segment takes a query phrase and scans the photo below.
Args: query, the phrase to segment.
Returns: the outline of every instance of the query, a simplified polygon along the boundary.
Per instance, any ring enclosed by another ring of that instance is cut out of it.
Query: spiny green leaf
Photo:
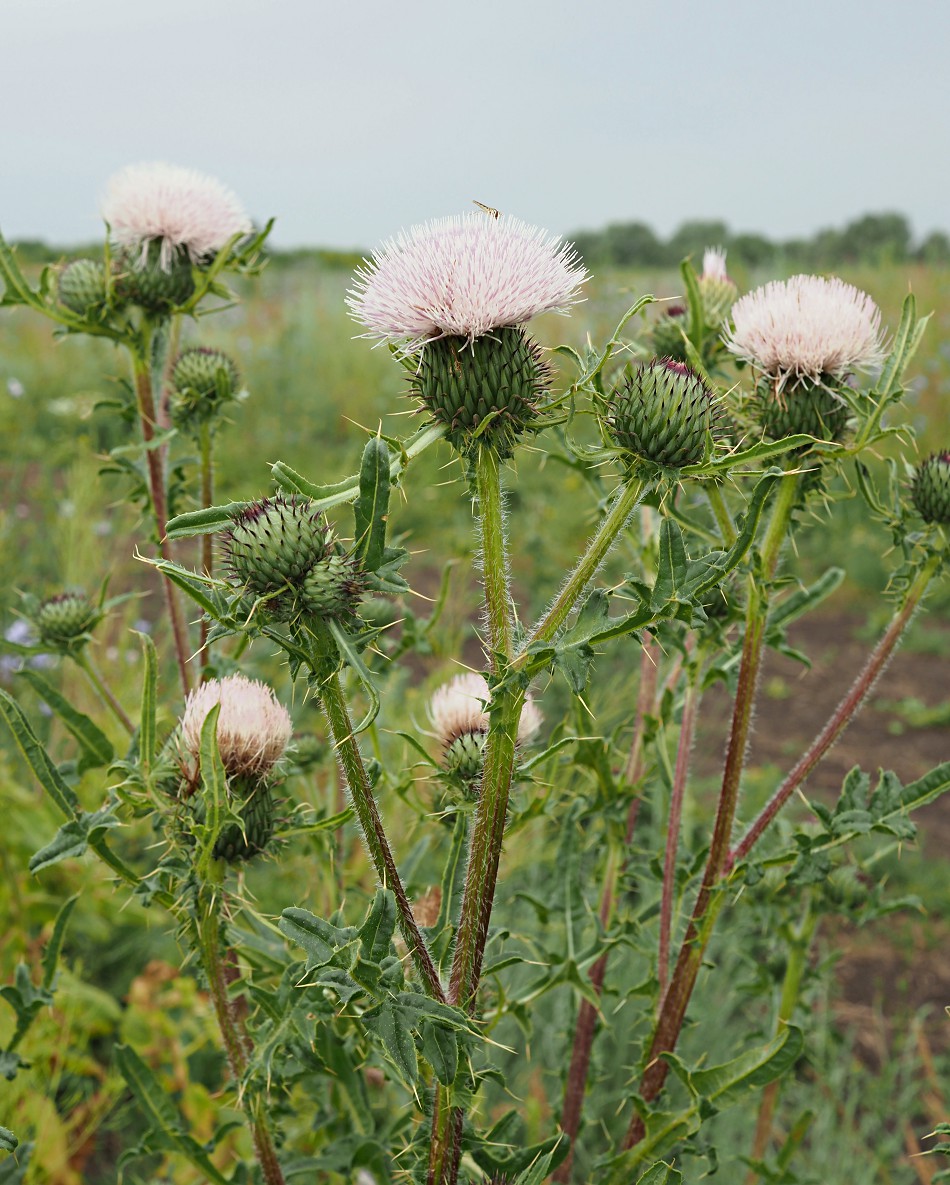
[[[166,537],[172,540],[219,532],[229,528],[235,515],[245,509],[247,502],[233,502],[225,505],[209,507],[175,516],[166,524]]]
[[[156,648],[150,636],[140,632],[144,663],[142,689],[139,738],[139,754],[146,773],[150,770],[158,749],[156,718],[157,712],[157,678],[158,662]]]
[[[388,447],[382,439],[375,437],[369,440],[363,452],[359,481],[359,495],[354,506],[355,518],[355,551],[364,570],[374,572],[382,564],[384,556],[390,493],[390,456]]]
[[[79,893],[66,900],[58,912],[52,933],[44,951],[43,960],[43,987],[48,990],[52,989],[57,965],[61,952],[67,926],[71,915],[79,898]]]
[[[15,1151],[19,1143],[18,1139],[10,1129],[0,1126],[0,1150],[11,1152]]]
[[[101,839],[108,830],[120,824],[113,811],[113,807],[109,805],[95,812],[80,811],[77,817],[62,825],[53,840],[34,854],[29,861],[29,871],[34,874],[65,859],[81,857],[89,847]]]
[[[14,699],[0,688],[0,710],[22,754],[34,775],[66,818],[74,818],[80,809],[78,799],[73,791],[66,783],[33,732],[24,714]]]
[[[414,1085],[418,1078],[418,1062],[415,1045],[407,1019],[399,1008],[390,1001],[385,1001],[375,1014],[365,1014],[364,1019],[365,1026],[378,1035],[389,1058],[395,1067],[401,1079],[409,1086]]]
[[[302,948],[307,956],[307,969],[311,970],[331,962],[339,952],[355,945],[359,938],[359,932],[353,927],[337,927],[306,910],[294,907],[284,908],[278,924],[282,933]]]
[[[657,1162],[637,1179],[637,1185],[681,1185],[683,1175],[671,1165],[664,1162]]]
[[[437,1078],[443,1085],[451,1086],[457,1076],[459,1060],[458,1038],[456,1034],[427,1020],[420,1025],[420,1033],[422,1041],[422,1054],[432,1067]]]
[[[397,919],[397,910],[395,898],[391,891],[381,888],[377,888],[373,903],[363,924],[359,929],[360,945],[360,958],[368,962],[379,964],[389,954]]]

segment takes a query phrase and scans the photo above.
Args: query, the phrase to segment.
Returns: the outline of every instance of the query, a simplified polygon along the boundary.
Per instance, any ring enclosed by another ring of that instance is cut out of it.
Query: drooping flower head
[[[160,265],[167,270],[178,255],[186,254],[193,263],[217,253],[235,234],[248,234],[252,228],[250,220],[235,195],[219,181],[196,170],[157,162],[127,166],[109,180],[101,209],[115,245],[145,262],[151,244],[157,241]]]
[[[456,676],[436,690],[429,702],[429,716],[442,749],[442,762],[445,768],[465,778],[474,778],[480,772],[485,741],[489,726],[488,704],[490,699],[490,691],[484,677],[473,672]],[[519,722],[517,740],[521,744],[530,739],[540,728],[543,718],[536,704],[529,696],[525,701]]]
[[[566,312],[578,299],[578,290],[588,276],[573,247],[558,237],[510,216],[495,217],[476,212],[419,224],[386,243],[359,272],[346,300],[353,317],[367,329],[367,336],[405,344],[407,349],[416,350],[427,342],[451,335],[471,341],[501,327],[520,326],[544,311]]]
[[[882,358],[880,311],[869,296],[838,278],[828,279],[811,275],[797,275],[784,282],[774,281],[742,297],[732,306],[733,330],[725,336],[726,347],[736,356],[755,365],[779,391],[789,382],[804,380],[817,383],[828,377],[838,382],[851,372],[874,367]]]
[[[277,700],[273,690],[263,683],[236,673],[221,680],[208,680],[189,694],[181,720],[180,733],[182,748],[195,759],[199,758],[202,726],[213,706],[221,704],[217,725],[217,742],[223,765],[229,776],[261,778],[266,775],[283,755],[291,737],[292,725],[289,713]]]

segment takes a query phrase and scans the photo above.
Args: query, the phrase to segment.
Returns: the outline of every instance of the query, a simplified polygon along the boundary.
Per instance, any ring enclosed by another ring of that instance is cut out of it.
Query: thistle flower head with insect
[[[386,243],[358,273],[346,300],[353,317],[366,328],[367,336],[398,343],[411,352],[434,340],[453,335],[470,342],[499,328],[520,326],[542,312],[566,312],[579,298],[579,289],[588,276],[572,246],[555,236],[513,217],[474,212],[459,216],[443,218],[412,227]]]

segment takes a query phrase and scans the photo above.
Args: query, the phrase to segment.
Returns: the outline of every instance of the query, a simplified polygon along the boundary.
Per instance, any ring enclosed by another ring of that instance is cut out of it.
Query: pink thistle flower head
[[[489,725],[488,704],[490,700],[490,691],[484,677],[473,672],[456,676],[436,690],[429,703],[429,716],[438,738],[445,749],[462,735],[487,732]],[[528,696],[523,707],[518,729],[518,741],[524,743],[537,732],[543,720],[542,714],[532,699]]]
[[[208,680],[189,694],[180,725],[181,745],[195,761],[200,757],[201,731],[209,712],[220,703],[217,727],[217,742],[223,765],[229,776],[265,776],[284,754],[292,734],[292,723],[286,708],[278,702],[272,689],[263,683],[236,673],[221,680]]]
[[[353,317],[367,329],[367,336],[405,344],[413,352],[429,341],[448,336],[463,337],[471,341],[497,328],[522,325],[541,312],[565,312],[580,299],[577,291],[588,276],[573,247],[558,237],[512,217],[473,213],[421,223],[387,242],[358,273],[346,300]]]
[[[847,373],[880,365],[883,355],[879,309],[868,295],[838,278],[828,279],[812,275],[796,275],[784,282],[774,281],[740,298],[732,307],[733,329],[725,335],[725,344],[731,352],[758,368],[781,388],[788,381],[807,380],[818,383],[824,375],[841,380]]]
[[[726,260],[727,254],[725,249],[721,247],[711,247],[704,250],[702,278],[708,280],[713,280],[725,282],[729,280],[726,268]]]
[[[151,241],[160,241],[160,265],[167,270],[178,253],[186,253],[193,263],[216,253],[235,235],[249,233],[252,228],[250,220],[235,195],[219,181],[196,170],[157,162],[127,166],[109,180],[101,208],[102,217],[109,225],[113,244],[130,252],[139,252],[144,264]]]

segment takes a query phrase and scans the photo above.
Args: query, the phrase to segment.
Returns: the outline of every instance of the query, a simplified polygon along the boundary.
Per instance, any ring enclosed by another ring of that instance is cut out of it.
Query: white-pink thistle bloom
[[[721,247],[711,247],[704,250],[703,261],[702,279],[725,282],[729,280],[726,268],[727,251]]]
[[[429,716],[437,737],[445,748],[465,734],[487,733],[489,725],[488,704],[490,700],[490,690],[483,676],[473,673],[466,673],[454,677],[435,691],[429,702]],[[544,716],[529,696],[525,701],[519,723],[517,740],[522,743],[531,738],[540,728]]]
[[[823,375],[839,379],[848,373],[873,367],[882,361],[881,314],[871,297],[838,278],[828,279],[812,275],[796,275],[784,282],[772,282],[740,298],[732,307],[733,329],[725,335],[725,344],[732,353],[749,362],[782,386],[789,381],[804,379],[818,383]]]
[[[354,318],[368,329],[367,336],[406,344],[410,351],[445,335],[463,337],[471,341],[497,328],[522,325],[541,312],[565,312],[579,300],[578,289],[588,276],[573,247],[558,237],[510,216],[493,217],[474,212],[418,225],[387,242],[358,273],[346,300]]]
[[[248,234],[253,226],[236,196],[219,181],[196,170],[157,162],[127,166],[109,180],[101,208],[102,217],[108,223],[113,244],[130,252],[140,251],[144,263],[149,243],[159,240],[161,267],[169,268],[177,251],[184,252],[195,262],[214,254],[236,235]]]
[[[209,712],[220,703],[217,727],[217,743],[225,770],[231,776],[264,776],[284,754],[292,733],[292,723],[286,708],[278,702],[272,689],[263,683],[236,673],[221,680],[207,680],[188,695],[180,726],[180,737],[183,748],[196,760],[200,755],[201,731]]]

